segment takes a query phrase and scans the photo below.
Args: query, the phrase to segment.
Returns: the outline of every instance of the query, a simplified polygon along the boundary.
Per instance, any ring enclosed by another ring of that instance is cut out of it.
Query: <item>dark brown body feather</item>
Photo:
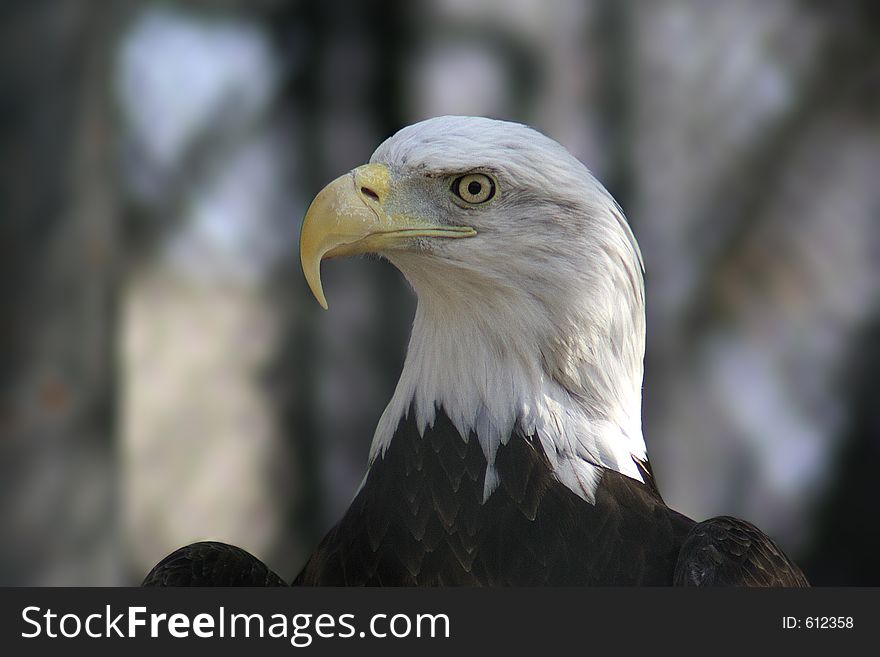
[[[241,586],[267,587],[272,586],[286,586],[285,582],[252,554],[240,548],[217,542],[200,542],[189,545],[170,554],[157,564],[144,579],[142,586],[153,587]]]
[[[743,546],[738,525],[722,526],[719,520],[698,524],[665,506],[649,475],[646,484],[606,469],[596,492],[595,504],[585,501],[554,479],[539,441],[515,435],[499,449],[496,461],[500,485],[486,502],[482,502],[486,460],[474,435],[466,443],[443,412],[421,437],[411,416],[403,420],[383,458],[377,458],[349,511],[320,545],[294,583],[306,585],[672,585],[677,568],[683,573],[695,571],[691,558],[703,568],[703,578],[681,575],[675,583],[702,584],[793,585],[800,583],[779,549],[761,533],[749,535],[749,546]],[[718,543],[723,562],[714,568],[706,563],[711,548],[705,541]],[[696,536],[689,536],[694,527],[700,528]]]
[[[727,516],[721,516],[699,523],[693,527],[683,546],[674,577],[674,586],[806,587],[810,585],[801,571],[770,538],[753,525],[745,521]]]
[[[552,585],[807,586],[804,575],[765,534],[746,522],[722,516],[699,524],[667,507],[658,493],[648,463],[639,463],[645,483],[605,469],[591,504],[557,481],[538,441],[516,434],[497,451],[496,464],[500,485],[484,503],[483,492],[487,461],[475,435],[465,442],[445,414],[439,411],[434,425],[420,435],[411,414],[402,421],[385,454],[376,459],[347,513],[320,543],[293,584],[349,586]],[[277,585],[282,581],[248,552],[216,543],[200,543],[180,549],[155,566],[144,585]]]

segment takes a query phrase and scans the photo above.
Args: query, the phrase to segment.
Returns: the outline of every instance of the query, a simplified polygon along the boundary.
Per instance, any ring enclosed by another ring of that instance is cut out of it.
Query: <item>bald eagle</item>
[[[318,193],[303,219],[300,263],[317,302],[327,308],[319,270],[323,259],[371,252],[387,259],[405,276],[419,298],[401,380],[375,430],[367,473],[348,511],[319,544],[293,583],[297,585],[670,585],[807,586],[803,573],[768,536],[746,521],[721,516],[699,523],[667,507],[660,495],[649,463],[641,427],[641,393],[645,339],[645,294],[641,252],[618,204],[588,170],[560,144],[524,125],[480,117],[433,118],[402,129],[379,146],[368,163],[338,178]],[[220,543],[197,543],[172,553],[148,574],[145,585],[283,584],[282,580],[248,552]]]

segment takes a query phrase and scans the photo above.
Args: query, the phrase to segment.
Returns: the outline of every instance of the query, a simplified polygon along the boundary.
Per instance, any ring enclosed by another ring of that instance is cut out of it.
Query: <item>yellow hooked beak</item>
[[[300,238],[301,265],[308,285],[319,303],[326,310],[328,306],[323,291],[320,275],[320,264],[323,259],[407,247],[410,239],[418,237],[455,238],[471,237],[477,234],[472,227],[442,226],[405,213],[388,214],[385,208],[392,185],[392,176],[387,166],[382,164],[367,164],[339,177],[320,191],[311,204],[304,218]]]

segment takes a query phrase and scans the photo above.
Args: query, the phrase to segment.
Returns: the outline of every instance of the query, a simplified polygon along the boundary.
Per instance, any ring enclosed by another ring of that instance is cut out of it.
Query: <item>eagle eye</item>
[[[474,173],[461,176],[455,179],[452,184],[452,190],[455,195],[466,202],[474,205],[484,203],[492,198],[495,194],[495,184],[492,178],[487,175],[480,173]]]

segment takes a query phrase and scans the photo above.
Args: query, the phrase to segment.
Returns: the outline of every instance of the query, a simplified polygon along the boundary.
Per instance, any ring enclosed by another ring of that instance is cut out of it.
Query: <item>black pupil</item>
[[[468,184],[467,189],[470,195],[475,196],[479,194],[482,188],[481,183],[476,181],[472,181]]]

